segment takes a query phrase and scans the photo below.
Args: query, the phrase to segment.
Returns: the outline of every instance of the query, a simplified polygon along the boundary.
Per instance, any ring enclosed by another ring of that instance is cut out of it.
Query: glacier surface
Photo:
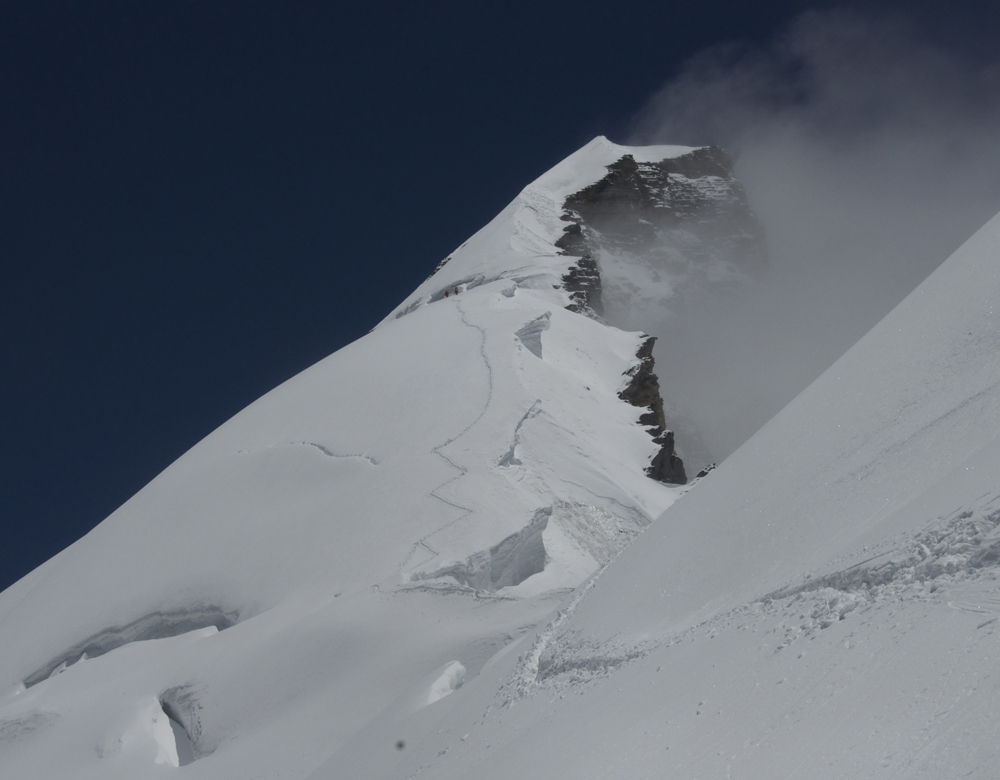
[[[368,335],[273,390],[200,442],[88,535],[0,595],[0,776],[7,778],[355,778],[664,777],[994,777],[1000,750],[1000,486],[1000,315],[1000,216],[986,225],[859,343],[717,469],[688,487],[660,484],[644,474],[658,447],[639,420],[643,411],[620,398],[645,339],[576,310],[562,279],[577,258],[560,250],[566,198],[599,181],[627,153],[639,164],[685,156],[686,147],[625,148],[597,139],[533,183]]]

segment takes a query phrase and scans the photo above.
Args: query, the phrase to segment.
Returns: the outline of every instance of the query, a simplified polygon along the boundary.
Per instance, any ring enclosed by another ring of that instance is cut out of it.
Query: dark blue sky
[[[731,41],[764,42],[804,8],[832,8],[834,2],[643,2],[365,3],[348,10],[333,2],[33,2],[0,2],[0,527],[0,590],[91,529],[196,441],[273,386],[368,331],[421,281],[440,259],[498,212],[525,184],[598,133],[621,141],[645,100],[692,55],[710,45]],[[989,3],[874,3],[906,9],[930,35],[973,56],[992,56],[1000,23]]]

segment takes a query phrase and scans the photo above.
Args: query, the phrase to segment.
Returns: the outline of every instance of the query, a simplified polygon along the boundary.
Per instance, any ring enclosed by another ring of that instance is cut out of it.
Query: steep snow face
[[[0,596],[0,777],[137,778],[183,770],[190,777],[302,778],[332,755],[364,755],[366,775],[400,760],[396,743],[412,744],[429,722],[417,712],[450,706],[490,658],[526,632],[568,592],[611,559],[678,496],[678,489],[652,480],[644,473],[660,449],[640,419],[646,411],[622,399],[639,366],[643,334],[627,333],[570,310],[571,294],[560,282],[575,259],[554,246],[566,224],[561,218],[564,198],[596,181],[624,154],[651,161],[687,153],[683,148],[624,149],[599,138],[527,188],[499,217],[477,234],[372,333],[273,390],[190,450],[91,533]]]
[[[1000,484],[1000,215],[977,233],[859,343],[723,464],[676,503],[630,548],[586,585],[558,612],[467,685],[434,732],[387,777],[504,778],[513,776],[610,777],[886,777],[897,778],[994,777],[1000,758]],[[330,765],[313,775],[316,780],[342,776]]]

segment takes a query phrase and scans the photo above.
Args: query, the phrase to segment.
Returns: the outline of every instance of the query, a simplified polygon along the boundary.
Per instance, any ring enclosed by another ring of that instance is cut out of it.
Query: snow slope
[[[1000,215],[987,224],[863,339],[722,465],[676,503],[632,546],[574,596],[559,613],[497,658],[450,702],[430,738],[419,745],[386,777],[481,778],[535,777],[864,778],[996,777],[1000,759],[1000,303]],[[352,776],[330,763],[313,778]]]
[[[641,162],[689,153],[682,147],[627,149],[598,138],[528,187],[369,335],[278,387],[207,437],[83,539],[0,595],[0,777],[246,779],[600,777],[994,777],[998,758],[1000,572],[1000,417],[999,217],[988,224],[853,349],[718,469],[687,491],[655,482],[643,474],[658,447],[637,420],[644,411],[620,400],[643,338],[566,309],[572,298],[561,283],[574,259],[558,251],[565,197],[595,182],[627,152]]]
[[[620,400],[643,338],[565,309],[570,300],[560,281],[574,259],[556,249],[564,194],[588,186],[627,151],[649,160],[686,153],[680,146],[629,150],[599,138],[532,184],[373,332],[273,390],[203,440],[84,538],[0,595],[0,778],[130,778],[167,776],[179,771],[192,778],[303,778],[334,754],[362,750],[368,774],[398,761],[397,741],[413,742],[428,722],[415,712],[441,707],[500,650],[531,629],[567,592],[605,564],[675,499],[679,490],[650,480],[643,472],[659,449],[638,421],[644,410]]]

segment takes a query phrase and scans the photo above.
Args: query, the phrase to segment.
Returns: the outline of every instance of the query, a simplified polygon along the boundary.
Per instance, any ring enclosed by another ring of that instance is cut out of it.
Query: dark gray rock
[[[588,249],[593,254],[599,243],[640,250],[644,247],[669,245],[675,241],[671,233],[680,229],[697,237],[705,256],[738,257],[745,271],[761,270],[766,258],[763,234],[756,216],[750,208],[741,184],[734,178],[730,156],[720,147],[706,147],[682,156],[653,163],[637,163],[630,154],[608,167],[608,174],[598,182],[568,197],[565,204],[569,219],[577,225],[584,240],[591,234]],[[579,241],[565,235],[567,254],[579,254]],[[691,243],[685,243],[685,252],[691,253]]]
[[[607,167],[607,176],[570,196],[565,200],[563,219],[567,224],[555,246],[576,260],[560,281],[571,299],[567,309],[590,316],[614,318],[629,310],[628,292],[616,289],[613,273],[607,286],[602,280],[601,264],[612,258],[625,258],[692,286],[714,278],[745,279],[763,269],[767,259],[762,229],[733,173],[731,156],[720,147],[705,147],[681,156],[652,163],[638,162],[628,154]],[[665,419],[658,378],[653,371],[653,338],[647,338],[637,354],[640,362],[630,374],[632,380],[620,395],[623,400],[645,410],[640,419],[660,448],[647,470],[647,475],[664,483],[686,484],[684,465],[674,448],[674,436]]]
[[[561,278],[563,288],[570,293],[571,303],[566,308],[577,313],[592,314],[601,317],[603,313],[601,278],[597,263],[590,252],[587,238],[580,223],[571,220],[562,237],[554,244],[567,255],[579,257],[577,263],[569,268],[567,273]],[[569,215],[563,218],[569,220]]]
[[[648,410],[638,418],[640,423],[645,426],[660,449],[646,470],[647,475],[658,481],[671,484],[686,484],[687,479],[682,460],[676,453],[673,431],[667,429],[658,377],[654,372],[653,347],[656,341],[655,337],[646,337],[636,354],[640,362],[625,374],[632,378],[628,385],[618,394],[621,399],[633,405]]]
[[[563,288],[570,293],[571,302],[566,308],[577,313],[592,314],[602,318],[604,312],[602,296],[601,278],[596,261],[588,255],[579,259],[576,265],[570,267],[567,274],[562,277]]]
[[[563,219],[568,223],[556,246],[566,254],[580,259],[562,279],[564,289],[571,293],[571,310],[602,315],[610,307],[606,289],[602,289],[599,266],[607,255],[630,255],[679,279],[698,278],[700,271],[722,264],[743,275],[756,275],[765,269],[767,255],[763,231],[747,200],[743,187],[733,174],[730,156],[721,148],[709,147],[655,163],[639,163],[629,154],[607,167],[607,176],[566,198]]]

